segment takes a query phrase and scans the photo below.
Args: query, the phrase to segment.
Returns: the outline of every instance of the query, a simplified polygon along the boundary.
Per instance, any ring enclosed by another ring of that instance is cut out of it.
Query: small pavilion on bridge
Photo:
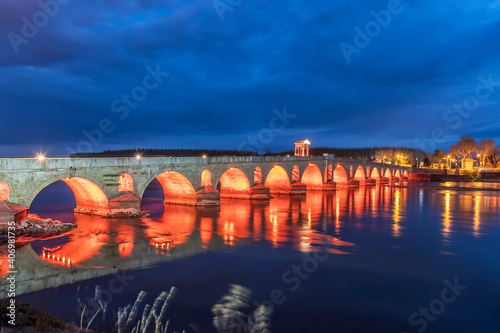
[[[295,156],[303,156],[301,157],[309,156],[310,141],[307,139],[302,139],[295,142]]]

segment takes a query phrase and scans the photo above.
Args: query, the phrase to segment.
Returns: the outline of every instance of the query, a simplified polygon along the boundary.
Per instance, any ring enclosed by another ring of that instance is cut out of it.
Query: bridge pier
[[[209,186],[205,186],[197,192],[196,193],[197,199],[196,206],[219,206],[220,204],[220,192],[213,188]]]
[[[251,190],[250,197],[251,200],[269,200],[271,197],[270,192],[270,188],[267,186],[260,184],[256,184],[249,190]]]
[[[307,191],[307,186],[304,184],[298,181],[297,181],[291,184],[290,196],[291,195],[306,195]]]
[[[336,183],[333,181],[328,181],[327,183],[323,184],[323,191],[335,191],[336,189]]]

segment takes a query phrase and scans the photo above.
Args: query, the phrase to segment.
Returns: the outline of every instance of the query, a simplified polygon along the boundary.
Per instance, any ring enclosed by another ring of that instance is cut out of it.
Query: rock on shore
[[[44,219],[35,214],[28,214],[27,219],[21,222],[16,224],[16,228],[15,232],[16,236],[16,241],[19,242],[29,241],[33,239],[43,239],[52,237],[66,232],[73,228],[77,227],[77,225],[72,223],[65,223],[58,220],[49,219]],[[6,228],[0,232],[0,243],[7,241],[7,228]]]

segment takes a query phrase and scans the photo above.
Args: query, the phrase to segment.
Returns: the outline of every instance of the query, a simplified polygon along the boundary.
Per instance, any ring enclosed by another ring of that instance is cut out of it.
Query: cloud
[[[21,153],[31,154],[29,147],[43,145],[55,153],[64,154],[66,145],[74,146],[85,137],[82,131],[96,129],[103,118],[111,118],[116,130],[105,136],[98,150],[116,146],[146,146],[219,147],[223,138],[230,138],[235,145],[269,124],[273,109],[285,106],[298,117],[267,146],[269,150],[287,149],[296,137],[317,137],[317,146],[415,145],[415,138],[428,138],[435,127],[442,127],[452,137],[462,134],[497,135],[493,126],[498,120],[499,89],[456,131],[446,127],[442,117],[445,110],[474,92],[478,76],[492,74],[500,81],[499,44],[495,42],[500,30],[498,1],[400,1],[404,9],[358,54],[353,54],[351,64],[347,63],[338,44],[342,42],[353,43],[356,26],[363,28],[373,18],[369,12],[383,10],[388,4],[368,1],[244,1],[232,11],[226,11],[222,22],[211,2],[206,0],[182,1],[71,1],[59,7],[59,12],[15,53],[7,36],[11,32],[22,36],[23,16],[30,20],[41,8],[37,1],[9,0],[0,2],[0,141],[5,146],[18,147]],[[171,73],[168,78],[122,120],[111,109],[112,102],[141,83],[148,66],[158,66]]]

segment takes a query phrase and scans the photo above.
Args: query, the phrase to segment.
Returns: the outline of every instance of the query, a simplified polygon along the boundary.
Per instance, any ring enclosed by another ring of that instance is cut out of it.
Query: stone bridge
[[[167,157],[127,158],[47,158],[43,159],[15,158],[0,158],[0,202],[5,201],[28,209],[38,194],[45,188],[55,182],[62,181],[70,187],[75,196],[76,206],[75,211],[79,212],[106,216],[140,210],[140,203],[146,189],[153,180],[157,179],[163,187],[166,203],[197,205],[219,205],[220,197],[269,200],[271,194],[305,194],[307,190],[334,190],[339,187],[349,187],[366,186],[397,181],[407,178],[411,168],[395,165],[336,158],[330,155],[302,157],[294,156],[281,157],[277,156]]]

